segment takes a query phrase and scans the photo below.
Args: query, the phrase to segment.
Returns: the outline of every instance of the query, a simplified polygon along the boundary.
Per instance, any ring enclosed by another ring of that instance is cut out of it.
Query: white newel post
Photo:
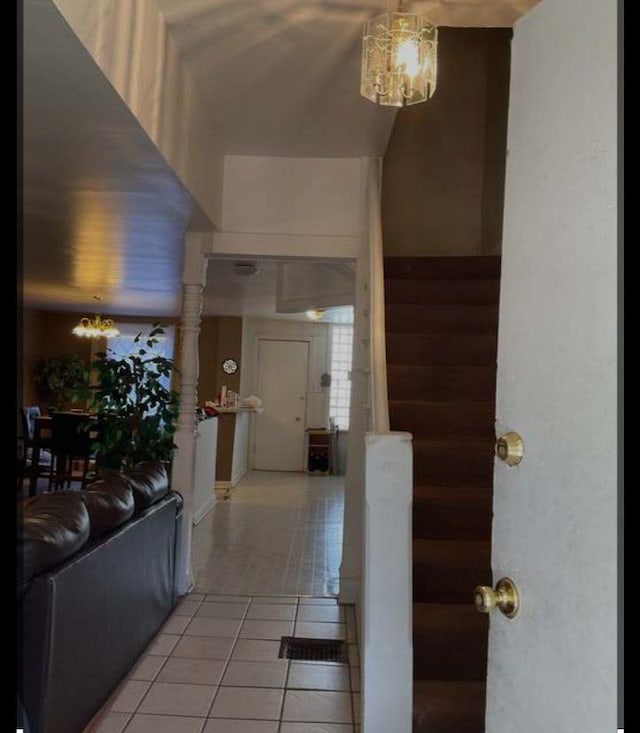
[[[210,241],[211,233],[189,232],[185,236],[185,248],[183,272],[182,309],[180,329],[181,336],[180,383],[180,397],[179,414],[175,439],[177,447],[174,453],[172,472],[172,488],[183,496],[184,502],[181,532],[180,553],[177,559],[177,591],[180,596],[192,590],[191,548],[194,502],[195,449],[197,437],[196,409],[198,401],[197,393],[199,370],[198,340],[200,328],[203,289],[206,281],[207,259],[204,254]]]
[[[361,239],[356,267],[353,346],[351,379],[350,416],[345,483],[342,557],[340,568],[339,603],[358,604],[361,598],[362,550],[364,479],[364,438],[366,431],[370,429],[370,325],[369,310],[370,306],[369,283],[370,267],[368,209],[368,192],[369,160],[364,157],[362,167],[361,198]]]
[[[362,723],[365,733],[412,733],[413,650],[412,643],[412,484],[412,436],[408,433],[390,433],[370,433],[366,435],[365,492],[365,538],[362,617]]]

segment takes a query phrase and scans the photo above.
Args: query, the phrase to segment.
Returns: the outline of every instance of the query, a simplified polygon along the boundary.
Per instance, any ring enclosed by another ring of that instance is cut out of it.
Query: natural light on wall
[[[148,334],[151,328],[151,323],[120,323],[120,332],[116,335],[107,338],[108,357],[116,359],[125,359],[137,350],[138,346],[135,342],[136,337],[140,332],[144,335]],[[158,355],[169,359],[173,358],[175,330],[173,326],[163,326],[165,333],[156,336],[158,342],[153,348],[147,347],[148,356]],[[170,378],[164,376],[161,380],[166,389],[170,388]]]
[[[350,401],[351,389],[350,372],[352,367],[353,325],[331,324],[331,370],[330,405],[329,414],[334,423],[341,431],[348,430],[349,426]]]
[[[402,107],[425,101],[432,97],[436,89],[437,63],[437,28],[425,18],[411,13],[395,12],[378,16],[365,24],[362,51],[361,94],[372,102],[385,106]]]

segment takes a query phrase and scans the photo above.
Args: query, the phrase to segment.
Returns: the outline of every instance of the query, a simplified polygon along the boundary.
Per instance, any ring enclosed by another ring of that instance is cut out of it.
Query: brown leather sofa
[[[18,522],[18,623],[19,627],[18,694],[26,713],[25,729],[32,733],[80,733],[118,685],[167,618],[176,603],[175,566],[182,511],[181,495],[171,491],[164,465],[157,463],[139,464],[129,475],[109,474],[81,491],[67,491],[45,494],[23,501]]]

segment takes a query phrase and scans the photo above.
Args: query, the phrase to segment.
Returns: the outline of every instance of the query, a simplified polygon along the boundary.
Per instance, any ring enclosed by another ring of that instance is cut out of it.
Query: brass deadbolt
[[[497,608],[508,618],[514,618],[517,614],[520,606],[519,593],[515,584],[510,578],[506,577],[499,580],[494,591],[491,587],[483,586],[479,586],[474,589],[474,603],[477,610],[483,613],[490,613]]]
[[[496,440],[495,451],[498,458],[510,466],[518,465],[522,460],[524,452],[524,443],[520,435],[514,432],[508,432]]]

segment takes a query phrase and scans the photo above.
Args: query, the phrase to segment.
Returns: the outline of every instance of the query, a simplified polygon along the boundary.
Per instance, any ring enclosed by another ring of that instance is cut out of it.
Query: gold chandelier
[[[94,338],[105,338],[119,336],[120,332],[111,318],[103,319],[100,315],[96,314],[91,318],[87,317],[81,318],[77,325],[73,328],[72,333],[77,336],[93,339]],[[100,302],[100,297],[94,296],[95,301]]]
[[[436,89],[437,63],[437,27],[425,18],[411,13],[402,12],[402,1],[398,11],[379,16],[365,23],[362,48],[361,94],[372,102],[385,106],[402,107],[425,101],[432,97]]]

